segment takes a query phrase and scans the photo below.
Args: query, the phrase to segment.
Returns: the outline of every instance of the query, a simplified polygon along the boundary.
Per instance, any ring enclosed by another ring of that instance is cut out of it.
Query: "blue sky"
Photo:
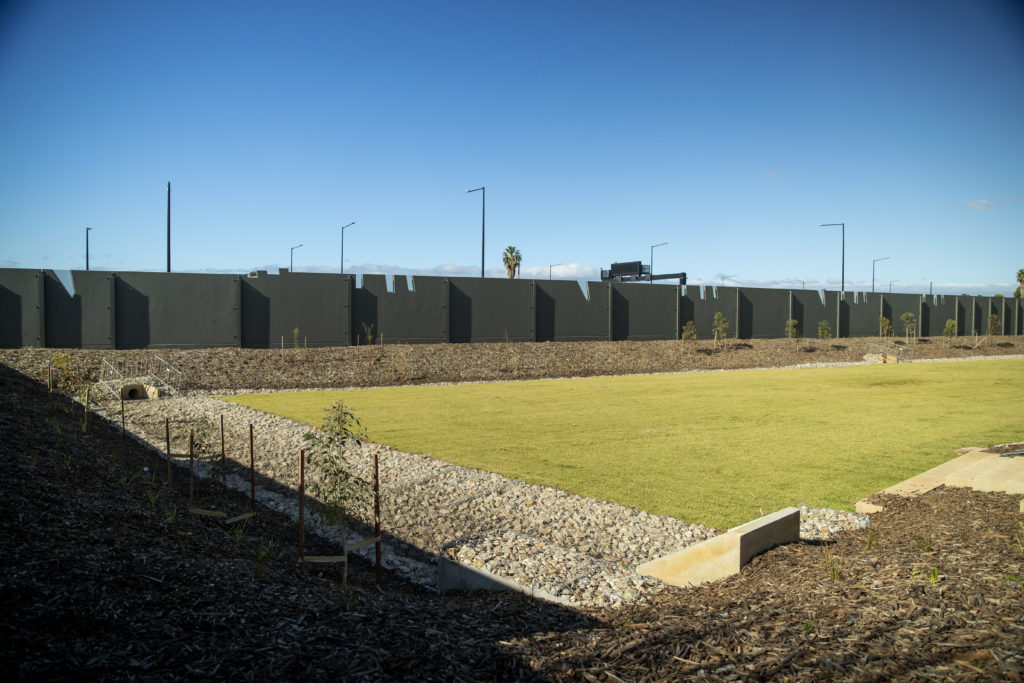
[[[1024,7],[1015,1],[759,2],[345,2],[62,2],[14,0],[0,5],[0,267],[83,269],[86,226],[90,226],[90,267],[99,270],[164,270],[166,266],[166,182],[172,182],[173,271],[241,272],[287,267],[293,245],[296,271],[339,271],[341,225],[356,221],[345,233],[345,272],[479,275],[481,194],[464,191],[487,186],[486,275],[504,277],[499,254],[509,244],[521,249],[524,277],[554,277],[592,279],[613,261],[648,260],[654,243],[656,272],[687,271],[692,283],[839,289],[841,230],[816,224],[846,221],[846,290],[870,290],[873,260],[877,258],[876,288],[908,292],[1011,294],[1024,257]]]

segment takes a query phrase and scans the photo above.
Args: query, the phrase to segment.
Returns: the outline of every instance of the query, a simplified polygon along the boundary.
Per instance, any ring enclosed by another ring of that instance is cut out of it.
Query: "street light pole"
[[[724,286],[724,284],[725,280],[730,279],[730,280],[738,275],[723,275],[722,278],[722,286]]]
[[[171,273],[171,184],[168,180],[167,187],[167,272]]]
[[[303,246],[303,244],[295,246],[291,248],[290,255],[290,262],[289,273],[294,272],[293,267],[293,260],[294,250]]]
[[[658,243],[660,244],[651,245],[650,251],[651,251],[650,263],[651,271],[649,278],[649,282],[653,285],[653,277],[654,273],[653,264],[653,252],[655,247],[663,246],[668,244],[668,242]]]
[[[820,227],[841,226],[842,230],[841,262],[841,291],[840,302],[842,302],[845,297],[845,222],[841,223],[819,224],[817,225]]]
[[[86,227],[86,239],[85,262],[85,270],[89,272],[89,232],[91,231],[91,227]]]
[[[484,278],[484,267],[485,259],[484,255],[485,251],[485,215],[486,193],[486,189],[484,185],[482,187],[465,191],[469,193],[478,191],[482,191],[482,226],[481,249],[481,278]]]
[[[893,280],[889,281],[889,292],[891,295],[892,291],[892,284],[895,282],[899,281],[898,278],[897,280]]]
[[[355,221],[353,221],[348,224],[341,227],[341,252],[340,272],[343,276],[344,272],[344,230],[349,227],[355,224]]]
[[[549,265],[549,282],[552,278],[552,268],[555,266],[560,266],[564,264],[560,263],[559,264],[555,264]]]
[[[874,259],[872,263],[872,293],[876,292],[875,291],[875,264],[880,261],[888,259],[892,257],[883,257],[878,259]]]

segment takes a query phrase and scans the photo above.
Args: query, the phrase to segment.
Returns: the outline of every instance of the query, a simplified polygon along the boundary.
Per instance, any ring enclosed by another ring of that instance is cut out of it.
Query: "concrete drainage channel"
[[[736,541],[741,560],[732,564],[737,572],[751,554],[778,543],[798,540],[802,527],[806,538],[822,538],[821,529],[855,528],[867,524],[867,516],[815,508],[791,509],[719,535],[703,526],[573,494],[368,443],[350,455],[355,475],[368,476],[373,449],[380,453],[384,542],[383,565],[410,580],[439,590],[513,590],[540,599],[580,608],[614,608],[642,602],[677,580],[657,568],[660,560],[688,547],[728,548]],[[204,418],[212,423],[224,416],[229,460],[245,469],[227,477],[227,485],[248,494],[248,424],[255,423],[257,471],[273,482],[257,489],[257,503],[297,519],[296,475],[298,454],[309,426],[198,394],[126,403],[127,423],[138,439],[163,455],[165,419],[187,434],[187,425]],[[335,530],[317,530],[330,540],[337,541]],[[212,474],[205,465],[196,468],[201,477]],[[244,438],[244,455],[233,445]],[[372,547],[358,553],[372,559]],[[187,467],[176,454],[172,461]],[[433,556],[433,563],[416,559]],[[688,578],[680,584],[699,582]]]

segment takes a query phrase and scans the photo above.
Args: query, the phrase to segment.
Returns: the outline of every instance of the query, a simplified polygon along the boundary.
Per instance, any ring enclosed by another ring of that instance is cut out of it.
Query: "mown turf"
[[[413,386],[376,389],[244,395],[229,400],[317,425],[326,407],[340,398],[353,408],[374,441],[456,463],[723,528],[748,521],[761,513],[800,503],[852,509],[852,502],[952,458],[957,447],[1020,440],[1024,435],[1024,359],[1001,360],[573,379],[446,386]]]

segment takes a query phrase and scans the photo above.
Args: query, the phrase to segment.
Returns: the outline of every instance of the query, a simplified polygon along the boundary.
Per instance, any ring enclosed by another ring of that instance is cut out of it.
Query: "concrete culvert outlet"
[[[141,384],[127,384],[122,387],[121,392],[122,399],[129,400],[154,399],[159,397],[159,389],[152,386]]]

